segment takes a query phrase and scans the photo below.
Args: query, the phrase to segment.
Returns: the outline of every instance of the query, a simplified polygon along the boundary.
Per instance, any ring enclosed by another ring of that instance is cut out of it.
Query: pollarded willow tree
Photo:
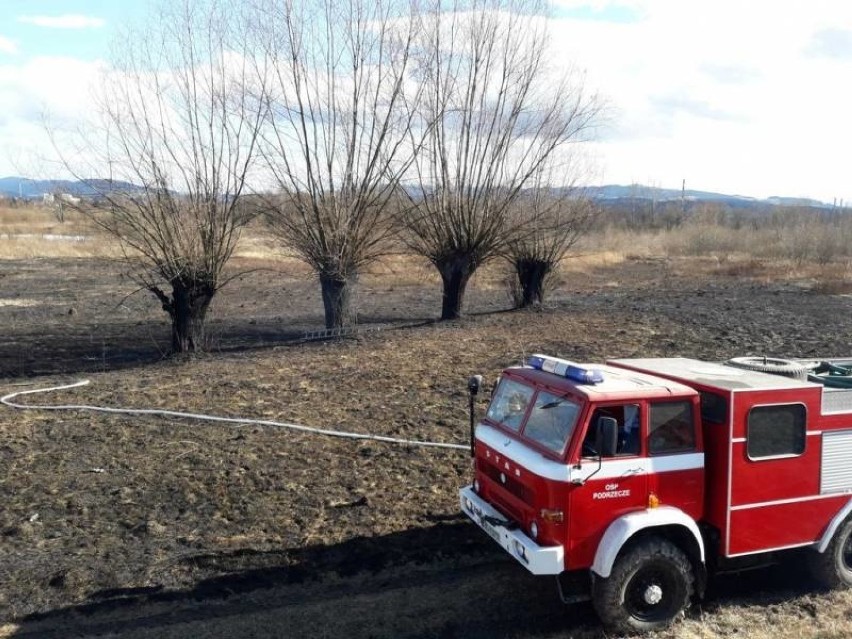
[[[519,195],[546,162],[565,147],[586,140],[600,112],[600,101],[586,90],[579,76],[570,73],[558,74],[548,63],[548,34],[544,0],[430,0],[419,47],[418,73],[425,97],[419,107],[424,120],[431,123],[409,174],[409,206],[401,218],[411,250],[426,258],[439,270],[443,287],[441,319],[460,317],[466,285],[479,266],[500,255],[517,230],[510,209]]]
[[[599,213],[598,206],[583,196],[582,189],[574,187],[578,166],[562,157],[558,170],[549,162],[544,165],[531,177],[530,184],[513,202],[508,211],[509,225],[512,230],[507,239],[502,254],[512,267],[514,279],[510,289],[516,308],[538,307],[543,304],[551,276],[561,261],[589,228]]]
[[[212,299],[227,280],[223,274],[247,218],[239,205],[256,155],[260,129],[265,114],[252,51],[247,51],[239,20],[223,0],[182,0],[164,4],[145,29],[132,30],[119,46],[117,55],[99,87],[99,116],[76,138],[53,136],[67,168],[98,194],[83,210],[94,222],[120,241],[129,275],[158,299],[171,319],[171,347],[174,352],[197,351],[205,347],[205,318]]]
[[[301,0],[260,0],[255,32],[271,68],[268,117],[263,135],[263,158],[280,196],[270,208],[269,222],[284,244],[314,270],[320,282],[327,328],[339,328],[352,323],[351,290],[363,268],[388,252],[395,230],[388,204],[395,195],[401,177],[412,161],[421,117],[417,109],[421,90],[408,80],[419,21],[414,5],[404,0]]]

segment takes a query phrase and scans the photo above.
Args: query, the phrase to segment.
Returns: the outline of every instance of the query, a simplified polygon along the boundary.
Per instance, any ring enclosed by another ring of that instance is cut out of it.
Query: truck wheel
[[[824,553],[817,553],[809,565],[814,576],[820,584],[828,588],[852,587],[852,519],[848,519],[839,527]]]
[[[595,578],[593,593],[593,604],[597,613],[605,625],[617,632],[628,633],[652,631],[668,626],[683,612],[690,602],[693,589],[693,571],[688,557],[676,546],[665,539],[652,537],[641,541],[629,548],[617,559],[609,578]]]

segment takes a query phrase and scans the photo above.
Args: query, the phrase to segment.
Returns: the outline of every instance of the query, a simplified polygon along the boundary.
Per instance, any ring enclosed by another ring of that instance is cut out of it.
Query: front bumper
[[[508,552],[513,557],[533,574],[540,575],[558,575],[564,571],[564,550],[562,546],[540,546],[518,529],[511,529],[482,520],[485,516],[500,519],[506,519],[497,510],[476,494],[470,485],[459,490],[460,506],[464,513]]]

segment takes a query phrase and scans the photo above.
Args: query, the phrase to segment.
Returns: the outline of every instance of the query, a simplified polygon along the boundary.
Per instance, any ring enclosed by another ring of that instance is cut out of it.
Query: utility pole
[[[685,198],[685,177],[682,181],[682,188],[681,203],[682,215],[685,216],[686,209]]]

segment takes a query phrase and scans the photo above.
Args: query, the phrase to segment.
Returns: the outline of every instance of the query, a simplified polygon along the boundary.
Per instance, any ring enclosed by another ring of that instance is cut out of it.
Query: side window
[[[772,457],[800,455],[804,452],[806,439],[806,408],[800,404],[754,407],[749,411],[747,426],[747,451],[749,459],[759,459]]]
[[[711,392],[701,391],[700,394],[701,417],[703,422],[709,422],[719,424],[727,424],[729,415],[728,412],[728,404],[726,398]]]
[[[667,402],[651,403],[650,408],[649,439],[649,451],[651,455],[685,452],[695,450],[696,444],[692,402],[688,401],[679,401],[675,402]]]
[[[600,417],[611,417],[617,420],[618,426],[618,439],[616,451],[617,456],[634,456],[640,454],[641,431],[640,424],[640,407],[637,403],[613,406],[599,407],[593,413],[584,442],[582,454],[586,456],[596,456],[598,452],[595,448],[596,444],[596,427]]]

